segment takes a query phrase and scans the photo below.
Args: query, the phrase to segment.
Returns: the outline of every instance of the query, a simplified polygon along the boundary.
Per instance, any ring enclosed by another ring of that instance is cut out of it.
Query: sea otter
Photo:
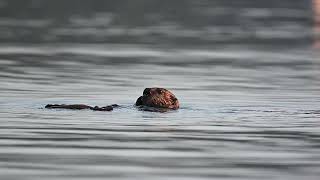
[[[161,108],[164,109],[171,109],[175,110],[179,108],[179,102],[175,95],[168,90],[167,89],[154,87],[152,88],[146,88],[143,92],[143,96],[140,96],[137,100],[135,104],[136,106],[143,107]],[[112,111],[115,107],[119,107],[119,105],[115,104],[101,107],[95,106],[93,107],[88,105],[82,104],[73,104],[69,105],[63,104],[49,104],[45,106],[45,108],[56,109],[71,109],[76,110],[89,109],[95,111]],[[149,109],[145,109],[149,111],[151,110]]]
[[[179,107],[179,102],[178,100],[173,93],[172,94],[169,90],[162,88],[152,87],[154,88],[146,88],[143,92],[143,96],[140,96],[137,100],[135,105],[138,106],[143,106],[159,108],[176,109],[180,108]]]

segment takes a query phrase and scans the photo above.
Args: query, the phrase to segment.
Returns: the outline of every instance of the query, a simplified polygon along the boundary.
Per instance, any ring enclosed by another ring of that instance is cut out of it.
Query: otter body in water
[[[179,108],[179,102],[175,95],[168,90],[163,88],[158,88],[154,87],[152,88],[146,88],[143,92],[143,96],[140,96],[137,100],[135,104],[136,106],[140,106],[156,108],[170,109],[174,109],[174,110]],[[88,109],[96,111],[112,111],[113,109],[114,108],[120,106],[116,104],[101,107],[95,106],[93,107],[88,105],[82,104],[73,104],[69,105],[63,104],[49,104],[45,106],[45,108],[56,109],[68,109],[77,110]]]
[[[45,108],[56,109],[71,109],[75,110],[90,109],[96,111],[112,111],[114,107],[118,107],[118,105],[116,104],[111,105],[107,106],[100,107],[96,106],[94,107],[82,104],[74,104],[70,105],[60,104],[49,104],[45,106]]]

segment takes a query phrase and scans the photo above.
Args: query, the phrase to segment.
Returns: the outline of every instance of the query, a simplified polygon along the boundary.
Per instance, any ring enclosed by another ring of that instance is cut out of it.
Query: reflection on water
[[[49,42],[110,43],[128,43],[153,44],[167,46],[171,45],[188,46],[202,45],[214,47],[226,44],[241,44],[246,43],[265,46],[277,44],[303,45],[310,42],[311,33],[310,29],[312,18],[310,11],[311,1],[303,0],[292,3],[292,0],[270,0],[266,3],[264,0],[231,2],[221,0],[207,1],[201,1],[183,0],[178,3],[169,1],[155,0],[141,0],[133,2],[129,0],[113,1],[97,0],[93,1],[85,0],[81,3],[75,0],[66,1],[50,1],[34,0],[30,3],[17,0],[1,0],[7,3],[0,11],[0,41],[5,42]]]
[[[127,1],[85,1],[75,4],[59,1],[45,3],[34,1],[18,6],[19,1],[0,1],[0,110],[0,179],[219,179],[318,179],[320,170],[319,139],[320,100],[319,96],[320,82],[319,61],[311,46],[313,16],[310,1],[238,1],[182,1],[178,3],[170,1],[139,1],[135,6]],[[181,110],[162,113],[142,111],[132,106],[145,87],[160,86],[174,91],[181,103]],[[111,112],[56,110],[42,109],[47,103],[82,103],[101,106],[115,103],[123,105]],[[39,9],[33,13],[28,13],[29,8]],[[18,13],[12,13],[14,7],[19,9]],[[140,19],[142,12],[150,13]],[[141,6],[151,10],[141,11]],[[169,4],[172,8],[164,11]]]

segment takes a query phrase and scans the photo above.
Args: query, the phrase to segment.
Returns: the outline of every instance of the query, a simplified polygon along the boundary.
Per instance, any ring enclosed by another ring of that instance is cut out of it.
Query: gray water
[[[142,1],[31,1],[1,0],[0,8],[0,180],[31,179],[184,179],[318,179],[320,175],[320,66],[319,55],[313,47],[311,2],[306,0],[292,1],[252,1],[248,0],[234,1]],[[173,91],[181,102],[181,109],[164,113],[139,111],[133,105],[145,87],[163,86]],[[111,112],[104,112],[61,110],[50,110],[42,108],[49,103],[82,103],[102,106],[116,103],[122,106]]]

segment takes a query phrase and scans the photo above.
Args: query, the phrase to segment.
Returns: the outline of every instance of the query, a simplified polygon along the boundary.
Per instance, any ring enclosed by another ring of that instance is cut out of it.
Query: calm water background
[[[72,0],[42,1],[0,0],[0,179],[25,179],[167,179],[318,179],[320,175],[320,64],[318,51],[311,48],[313,43],[312,30],[313,20],[310,0],[239,0],[176,1],[162,0],[80,1]],[[144,88],[153,86],[165,87],[173,91],[181,101],[181,110],[164,113],[145,112],[137,110],[133,104]],[[108,112],[57,110],[41,109],[47,103],[83,103],[94,105],[120,104],[121,108]]]

